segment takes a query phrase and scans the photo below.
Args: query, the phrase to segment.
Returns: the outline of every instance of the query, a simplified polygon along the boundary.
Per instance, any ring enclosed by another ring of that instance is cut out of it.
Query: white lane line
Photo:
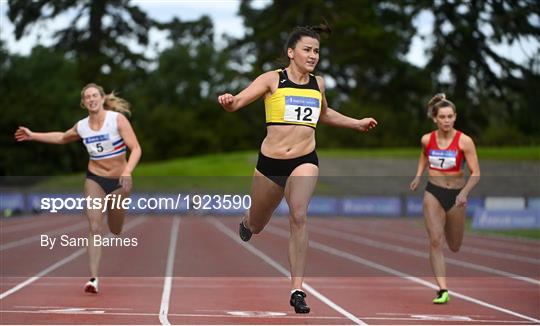
[[[283,315],[269,316],[263,315],[245,316],[229,314],[201,314],[179,313],[172,313],[168,316],[177,317],[224,318],[253,318],[276,319],[283,319],[287,320],[293,319],[308,320],[306,319],[319,320],[346,320],[346,318],[341,316],[309,316]],[[66,310],[62,311],[56,310],[0,310],[0,313],[5,313],[38,314],[48,314],[79,315],[84,314],[93,315],[97,312],[89,310]],[[99,311],[99,315],[126,316],[147,316],[154,317],[159,315],[156,313],[120,312],[109,312],[105,311],[103,312]]]
[[[169,316],[178,317],[212,318],[253,318],[276,319],[298,319],[305,320],[310,319],[315,320],[319,319],[324,320],[346,320],[346,318],[341,316],[310,316],[280,315],[252,315],[246,316],[230,314],[195,314],[180,313],[176,314],[169,314]],[[52,314],[75,315],[87,314],[90,315],[97,313],[93,311],[83,310],[67,310],[63,311],[45,310],[0,310],[0,313],[29,314]],[[394,317],[390,316],[386,317],[374,317],[366,316],[361,318],[368,320],[377,320],[408,321],[416,321],[416,322],[429,320],[426,318],[423,319],[417,317]],[[120,312],[99,311],[99,315],[124,316],[144,316],[154,317],[158,315],[157,313]],[[482,319],[472,319],[467,322],[481,323],[485,323],[489,324],[493,323],[514,324],[529,324],[529,321],[504,320]],[[465,324],[466,320],[463,319],[459,321],[461,325]],[[453,320],[456,324],[457,320]],[[438,319],[439,323],[442,320]],[[109,308],[102,308],[107,309],[112,310]],[[435,319],[428,319],[433,321]]]
[[[485,247],[490,247],[496,249],[508,249],[522,251],[526,253],[531,253],[535,254],[538,253],[538,246],[540,246],[540,241],[538,240],[521,238],[515,238],[498,236],[488,236],[471,233],[467,235],[471,242],[474,241],[474,245],[477,245]],[[375,229],[382,226],[380,222],[370,222],[366,228],[371,228]],[[411,231],[411,224],[407,223],[407,224],[397,226]],[[413,236],[426,233],[414,232],[407,232]],[[385,225],[385,230],[389,228],[389,227]],[[520,243],[516,243],[517,240]]]
[[[38,218],[42,219],[37,221],[35,219],[29,220],[17,225],[0,226],[0,233],[3,235],[19,231],[23,231],[31,229],[40,227],[44,225],[51,226],[49,225],[64,223],[69,221],[68,219],[64,219],[58,218],[61,216],[42,216]],[[69,217],[69,219],[73,220],[73,217]]]
[[[208,221],[236,242],[274,268],[285,276],[290,277],[290,272],[277,262],[271,258],[251,244],[242,241],[237,234],[232,231],[221,222],[215,218],[210,218]],[[361,325],[365,325],[367,324],[357,317],[332,301],[305,282],[304,281],[303,287],[311,294],[330,307],[356,324]]]
[[[0,300],[1,300],[14,293],[20,290],[44,276],[80,256],[86,252],[86,248],[81,248],[68,256],[53,264],[43,270],[39,272],[35,275],[18,284],[12,288],[0,294]],[[123,231],[127,231],[132,228],[147,220],[143,217],[140,217],[126,224]],[[107,235],[111,235],[110,233]]]
[[[540,259],[529,257],[522,256],[514,254],[504,253],[503,252],[484,249],[467,246],[461,248],[460,252],[465,252],[497,258],[517,261],[540,265]],[[383,237],[395,240],[400,240],[405,242],[414,243],[422,245],[426,245],[427,238],[422,238],[406,235],[401,234],[394,232],[390,232],[386,229],[385,232],[376,234],[368,231],[368,234],[375,235],[379,237]],[[336,228],[334,225],[329,225],[323,224],[322,226],[319,222],[319,226],[326,228],[330,227],[337,231],[347,231],[339,227]],[[535,253],[537,254],[540,249],[540,242],[536,247]],[[353,235],[362,236],[363,238],[363,235],[356,233]],[[533,248],[534,251],[534,245]]]
[[[374,262],[335,248],[312,240],[309,241],[310,248],[314,248],[328,253],[372,268],[425,286],[432,289],[438,290],[439,287],[429,282],[394,269]],[[491,304],[474,298],[454,291],[449,291],[451,295],[470,302],[514,316],[519,318],[528,320],[536,323],[540,323],[540,320],[529,316],[524,315],[514,311]],[[279,236],[288,238],[288,232],[279,228],[271,226],[267,226],[266,231]]]
[[[18,306],[14,306],[14,308],[20,308],[41,309],[39,310],[48,309],[85,309],[106,310],[120,310],[131,311],[134,309],[132,308],[125,308],[97,307],[78,307],[58,306],[35,306],[29,305],[31,306],[25,305],[16,305]]]
[[[171,229],[170,240],[168,251],[168,255],[167,259],[166,270],[164,279],[162,296],[161,301],[159,316],[160,323],[163,325],[170,325],[168,318],[168,314],[169,306],[172,284],[172,280],[176,247],[177,243],[180,220],[178,216],[174,217]]]
[[[0,245],[0,252],[5,250],[40,241],[40,234],[36,235],[30,236],[25,238],[14,241],[4,244]],[[65,234],[85,228],[89,225],[87,221],[82,221],[82,222],[62,228],[53,230],[43,234],[50,236],[50,237],[61,234]]]
[[[425,252],[407,248],[402,246],[394,245],[370,239],[343,231],[338,231],[314,226],[310,226],[310,230],[313,232],[326,235],[364,245],[372,247],[410,255],[423,258],[427,258],[430,256]],[[460,260],[447,257],[445,259],[447,264],[484,272],[511,278],[536,285],[540,285],[540,281],[532,278],[497,269]]]

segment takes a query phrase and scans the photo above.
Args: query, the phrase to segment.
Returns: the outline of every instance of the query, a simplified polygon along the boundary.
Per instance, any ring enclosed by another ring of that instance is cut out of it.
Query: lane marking
[[[531,249],[531,245],[536,245],[537,248],[540,244],[540,241],[531,239],[519,238],[514,238],[502,237],[492,238],[475,234],[468,234],[467,236],[471,241],[480,242],[482,246],[496,248],[508,249],[522,251],[526,253],[536,253],[539,251],[533,246]],[[377,226],[381,226],[381,222],[369,222],[370,227]],[[384,225],[385,230],[390,226],[395,228],[395,224],[388,223]],[[410,224],[406,224],[405,227],[410,230]],[[399,229],[405,225],[398,225]],[[418,235],[412,233],[413,237]],[[425,236],[425,232],[421,234]],[[519,243],[515,243],[516,239]]]
[[[259,316],[255,315],[251,316],[241,316],[223,313],[217,314],[196,314],[180,313],[176,314],[172,313],[168,316],[179,317],[204,318],[256,318],[275,319],[277,320],[282,319],[286,320],[297,319],[305,320],[309,319],[316,320],[346,320],[346,318],[341,316],[304,316],[288,315],[284,312],[283,315],[267,316]],[[68,311],[40,310],[0,310],[0,313],[27,314],[67,314],[80,315],[82,314],[91,315],[96,313],[90,311]],[[415,322],[416,321],[423,320],[427,321],[429,319],[414,318],[407,314],[402,314],[405,317],[397,317],[401,314],[396,314],[396,318],[390,314],[390,316],[384,317],[373,317],[367,316],[361,317],[366,320],[407,321]],[[155,317],[159,315],[156,313],[120,312],[109,312],[105,311],[103,315],[132,317],[134,316],[151,317]],[[506,320],[484,319],[471,319],[470,322],[494,323],[513,324],[530,324],[526,321]],[[465,324],[466,320],[459,320]],[[427,315],[416,315],[419,316],[429,316]],[[430,315],[434,317],[438,315]]]
[[[1,233],[3,235],[19,231],[24,231],[43,226],[45,225],[50,226],[55,224],[59,224],[64,223],[69,221],[69,219],[61,219],[57,217],[53,218],[50,216],[41,216],[35,218],[39,218],[44,219],[40,221],[32,220],[28,220],[16,225],[0,226]],[[62,217],[70,216],[68,215],[63,215]],[[73,219],[73,216],[68,218]]]
[[[244,242],[232,231],[220,221],[213,217],[210,217],[207,221],[212,224],[221,231],[243,247],[264,261],[285,276],[290,277],[290,273],[284,267],[261,251],[251,244]],[[330,299],[323,295],[314,288],[305,282],[302,284],[308,292],[333,309],[347,318],[356,324],[361,325],[365,325],[367,324],[357,317],[332,301]]]
[[[33,308],[42,310],[53,309],[83,309],[90,310],[94,309],[101,310],[134,310],[131,308],[121,308],[101,307],[76,307],[56,306],[36,306],[20,305],[16,305],[18,306],[14,306],[14,308]]]
[[[346,318],[341,316],[306,316],[288,315],[284,312],[284,316],[249,316],[248,318],[282,319],[297,319],[304,320],[308,319],[319,320],[317,319],[326,320],[346,320]],[[0,313],[5,313],[38,314],[94,314],[90,311],[64,312],[54,312],[42,310],[43,311],[33,310],[0,310]],[[171,313],[167,316],[178,317],[212,318],[246,318],[242,316],[236,316],[224,313],[225,314],[201,314],[179,313]],[[145,316],[154,317],[158,316],[158,313],[149,313],[127,312],[106,312],[102,315],[121,316]]]
[[[177,243],[180,220],[178,216],[173,217],[173,221],[171,229],[170,240],[167,259],[166,270],[164,279],[162,296],[161,300],[159,316],[160,323],[163,325],[170,325],[167,315],[168,315],[169,306],[172,284],[172,280],[176,247]]]
[[[260,311],[226,311],[226,313],[233,316],[244,317],[271,317],[282,316],[286,316],[287,314],[283,312]]]
[[[460,252],[466,252],[481,255],[497,258],[504,259],[512,260],[534,264],[540,265],[540,259],[523,256],[485,249],[470,247],[465,246],[461,248]],[[373,236],[382,237],[395,240],[397,239],[405,242],[414,243],[422,245],[426,244],[428,240],[427,238],[421,239],[417,237],[391,232],[390,233],[386,228],[384,233],[376,234],[372,232],[367,231],[367,233]],[[319,227],[326,228],[330,227],[337,231],[348,231],[338,227],[333,226],[335,225],[326,225],[319,223]],[[540,247],[540,242],[536,248],[532,250],[537,254]],[[356,233],[350,233],[359,236],[363,236],[363,235]],[[312,222],[311,226],[315,227]]]
[[[425,286],[438,291],[438,286],[424,280],[375,262],[363,258],[355,255],[315,241],[309,240],[309,246],[311,247],[342,258],[382,271]],[[540,323],[538,319],[504,308],[474,298],[454,291],[448,291],[452,296],[489,308],[524,319],[537,323]],[[288,234],[285,230],[271,226],[267,226],[266,228],[268,232],[279,236],[288,238]]]
[[[422,258],[429,258],[428,254],[422,251],[407,248],[361,237],[354,234],[343,231],[332,230],[315,226],[313,226],[309,229],[315,233],[322,234],[368,246],[372,247],[410,255]],[[475,270],[511,278],[536,285],[540,285],[540,280],[536,280],[529,277],[524,276],[481,265],[463,261],[456,259],[445,257],[446,264],[454,265]]]
[[[81,248],[68,256],[60,260],[39,272],[35,275],[18,284],[12,288],[0,294],[0,300],[2,300],[8,296],[20,290],[44,276],[71,261],[82,255],[86,252],[86,248]],[[126,224],[124,228],[124,232],[126,232],[130,229],[148,220],[144,217],[139,217],[134,220]],[[109,232],[108,235],[112,235]]]
[[[94,314],[103,314],[106,312],[103,310],[98,310],[82,308],[64,308],[62,309],[56,309],[42,310],[38,310],[38,312],[52,313],[71,314],[81,314],[85,313]]]
[[[41,234],[31,236],[4,244],[0,245],[0,252],[5,250],[10,249],[35,242],[39,242]],[[45,234],[52,237],[53,236],[61,234],[65,234],[85,228],[89,225],[87,221],[83,221],[63,228],[52,230]]]
[[[435,321],[452,321],[457,322],[472,321],[474,320],[467,316],[451,315],[429,315],[413,314],[409,316],[414,319],[422,320]]]

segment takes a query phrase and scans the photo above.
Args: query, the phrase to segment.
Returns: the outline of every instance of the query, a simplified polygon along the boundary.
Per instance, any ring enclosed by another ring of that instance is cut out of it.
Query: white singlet
[[[92,130],[89,125],[89,117],[84,118],[77,123],[77,131],[87,149],[91,160],[101,160],[117,156],[126,152],[126,146],[119,133],[117,123],[118,112],[106,110],[106,116],[103,125],[99,131]]]

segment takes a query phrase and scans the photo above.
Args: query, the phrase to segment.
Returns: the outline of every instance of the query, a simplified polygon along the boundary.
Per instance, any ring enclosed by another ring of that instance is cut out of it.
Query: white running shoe
[[[84,292],[89,293],[93,293],[97,294],[98,292],[98,279],[96,278],[92,278],[85,284],[84,288]]]

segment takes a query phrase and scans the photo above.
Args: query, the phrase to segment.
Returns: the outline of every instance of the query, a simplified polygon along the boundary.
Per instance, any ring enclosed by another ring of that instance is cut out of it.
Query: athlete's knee
[[[431,249],[433,249],[438,250],[442,248],[443,242],[444,240],[442,236],[434,236],[430,238],[430,245]]]
[[[89,232],[94,235],[96,234],[100,234],[102,230],[102,223],[99,221],[90,221],[89,228]]]
[[[292,211],[290,215],[290,223],[292,227],[301,228],[301,227],[305,227],[307,224],[307,214],[308,213],[303,210],[298,210],[300,211]]]

